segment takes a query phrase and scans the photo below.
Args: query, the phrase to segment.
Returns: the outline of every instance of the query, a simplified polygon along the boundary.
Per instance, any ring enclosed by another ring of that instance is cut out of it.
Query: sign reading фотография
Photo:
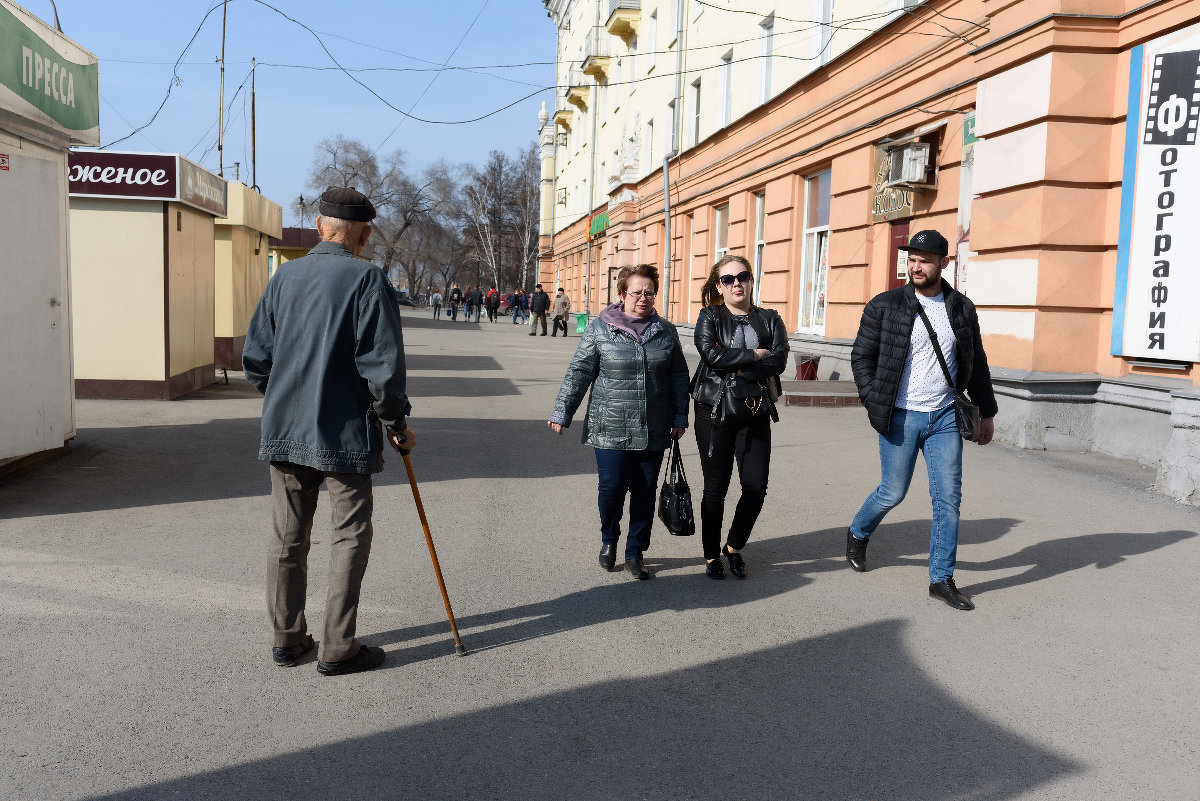
[[[1200,26],[1193,26],[1137,47],[1131,53],[1129,95],[1111,353],[1128,357],[1191,362],[1200,361],[1200,226],[1196,225],[1200,207]]]

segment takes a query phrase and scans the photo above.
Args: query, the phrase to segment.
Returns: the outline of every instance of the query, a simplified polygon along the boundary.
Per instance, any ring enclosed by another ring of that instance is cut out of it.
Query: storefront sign
[[[875,150],[874,165],[874,185],[872,195],[872,216],[875,223],[911,217],[913,213],[913,190],[899,187],[888,187],[887,183],[890,161],[889,155],[885,147],[877,146]]]
[[[1122,356],[1193,362],[1200,361],[1200,271],[1193,268],[1196,255],[1200,250],[1200,227],[1194,223],[1200,213],[1200,148],[1197,144],[1200,113],[1200,24],[1132,49],[1125,154],[1111,353]]]
[[[180,200],[184,203],[210,212],[216,216],[223,217],[227,211],[227,185],[225,180],[184,159],[179,157]]]
[[[609,217],[607,211],[602,211],[593,215],[590,222],[588,236],[589,240],[604,233],[609,226]]]
[[[67,136],[76,144],[99,145],[98,65],[96,57],[20,8],[4,0],[0,0],[0,108],[32,122]]]
[[[70,151],[68,159],[69,192],[71,196],[178,201],[219,216],[225,216],[227,205],[227,189],[225,181],[181,157],[174,155],[97,151]]]
[[[170,155],[92,151],[73,151],[69,153],[68,167],[69,190],[72,196],[97,196],[121,198],[178,200],[176,156]]]

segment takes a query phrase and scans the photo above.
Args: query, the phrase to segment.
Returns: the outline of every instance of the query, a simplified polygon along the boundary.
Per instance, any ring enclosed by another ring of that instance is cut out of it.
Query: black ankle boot
[[[614,569],[616,561],[616,544],[603,544],[599,554],[599,565],[601,569],[610,572]]]
[[[866,572],[866,552],[868,541],[856,538],[848,528],[847,530],[846,553],[846,558],[853,570],[857,572]]]
[[[731,552],[726,545],[721,549],[729,564],[729,572],[736,577],[740,579],[746,578],[746,564],[739,552]]]

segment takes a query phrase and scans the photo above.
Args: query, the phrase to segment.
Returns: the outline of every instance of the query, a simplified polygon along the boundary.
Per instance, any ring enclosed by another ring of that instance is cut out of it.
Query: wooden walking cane
[[[458,656],[466,655],[467,651],[461,640],[446,589],[432,537],[409,456],[409,452],[405,450],[400,450],[405,465],[414,499],[423,528],[425,537],[452,631],[455,644],[455,651]]]

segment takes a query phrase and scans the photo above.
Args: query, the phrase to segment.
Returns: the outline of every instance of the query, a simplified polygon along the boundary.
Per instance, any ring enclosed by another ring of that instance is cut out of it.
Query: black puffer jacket
[[[741,372],[748,380],[767,379],[772,383],[775,395],[779,396],[781,389],[778,377],[786,368],[789,345],[783,323],[777,311],[751,306],[746,318],[758,337],[761,347],[771,351],[769,355],[756,363],[752,349],[729,349],[737,325],[733,316],[722,303],[703,308],[699,314],[694,331],[694,342],[701,359],[691,383],[691,393],[695,400],[708,406],[715,406],[719,399],[722,386],[729,373]]]
[[[918,313],[918,303],[913,285],[908,285],[876,295],[865,307],[852,351],[852,368],[860,399],[874,428],[881,434],[888,434],[893,408],[910,347],[913,325],[922,325]],[[942,285],[948,317],[955,334],[957,369],[957,390],[966,392],[972,402],[980,407],[982,418],[992,418],[998,411],[990,377],[990,372],[981,339],[977,313],[973,303],[943,280]]]

